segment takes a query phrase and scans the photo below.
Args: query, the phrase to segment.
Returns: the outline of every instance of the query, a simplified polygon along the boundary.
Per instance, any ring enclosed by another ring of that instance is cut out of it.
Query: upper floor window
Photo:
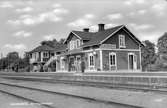
[[[123,35],[119,35],[119,47],[121,48],[125,48],[126,47],[125,44],[125,36]]]
[[[77,38],[76,43],[77,49],[80,45],[80,40],[78,39]]]
[[[80,40],[78,39],[76,40],[71,40],[69,44],[70,50],[75,49],[80,47]]]
[[[48,58],[49,57],[49,53],[47,52],[43,52],[43,58]]]

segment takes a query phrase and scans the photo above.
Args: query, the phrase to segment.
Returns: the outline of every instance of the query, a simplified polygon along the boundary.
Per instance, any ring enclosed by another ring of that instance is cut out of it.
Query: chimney
[[[105,29],[104,28],[105,24],[101,24],[103,23],[99,24],[98,23],[99,30],[97,31],[104,31]]]
[[[89,28],[84,28],[83,31],[85,32],[89,32]]]

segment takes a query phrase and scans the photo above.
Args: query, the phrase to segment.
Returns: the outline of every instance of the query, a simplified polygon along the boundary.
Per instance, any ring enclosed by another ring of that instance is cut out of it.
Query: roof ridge
[[[119,27],[119,28],[124,26],[126,25],[121,24],[123,25],[119,25],[109,28],[108,28],[102,31],[98,31],[94,33],[104,32],[104,31],[113,29]]]

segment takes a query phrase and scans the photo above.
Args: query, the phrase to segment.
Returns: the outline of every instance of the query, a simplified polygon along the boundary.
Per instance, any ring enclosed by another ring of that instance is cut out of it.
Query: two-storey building
[[[36,48],[29,52],[28,51],[30,59],[30,63],[33,67],[33,69],[31,70],[38,71],[40,70],[40,68],[37,69],[38,66],[40,66],[40,67],[44,65],[53,55],[54,57],[55,51],[54,53],[55,49],[46,45],[41,45],[37,47]]]
[[[106,29],[104,24],[99,24],[99,30],[96,32],[90,32],[88,27],[82,30],[84,31],[72,31],[66,39],[64,43],[66,46],[67,44],[67,49],[62,50],[62,49],[56,51],[56,59],[57,57],[56,65],[57,71],[64,72],[62,71],[71,72],[80,72],[84,68],[85,72],[92,72],[105,71],[103,72],[112,71],[118,71],[131,70],[136,71],[141,70],[141,48],[142,44],[139,39],[137,39],[135,35],[127,29],[127,27],[123,25],[117,26],[112,28]]]

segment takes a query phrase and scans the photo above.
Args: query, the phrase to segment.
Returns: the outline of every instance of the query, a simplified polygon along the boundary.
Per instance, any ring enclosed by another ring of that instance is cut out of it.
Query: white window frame
[[[109,52],[109,65],[110,67],[113,66],[117,67],[117,57],[115,52],[111,52],[110,54]],[[112,57],[115,56],[115,60],[114,63],[116,64],[111,64],[111,57]]]
[[[128,70],[130,70],[129,64],[130,60],[129,62],[129,56],[132,55],[133,57],[133,70],[137,70],[137,60],[138,62],[137,55],[134,53],[130,53],[132,52],[128,53]],[[135,66],[136,64],[136,68]]]
[[[89,57],[88,61],[89,65],[89,67],[95,67],[95,55],[94,57],[93,53],[90,53],[88,57]],[[91,57],[93,58],[93,63],[92,61],[93,65],[92,65],[90,60],[91,60],[90,56]]]
[[[70,42],[70,50],[74,49],[74,41],[72,39]]]
[[[43,52],[43,58],[49,58],[49,52]]]
[[[78,39],[77,38],[76,43],[77,48],[81,47],[80,46],[80,40]]]
[[[79,39],[75,39],[77,40],[71,40],[69,43],[69,48],[70,50],[79,48],[81,44]]]
[[[125,35],[120,34],[119,37],[119,48],[126,48],[125,41]]]
[[[72,47],[72,41],[69,42],[70,45],[69,46],[71,51]]]

